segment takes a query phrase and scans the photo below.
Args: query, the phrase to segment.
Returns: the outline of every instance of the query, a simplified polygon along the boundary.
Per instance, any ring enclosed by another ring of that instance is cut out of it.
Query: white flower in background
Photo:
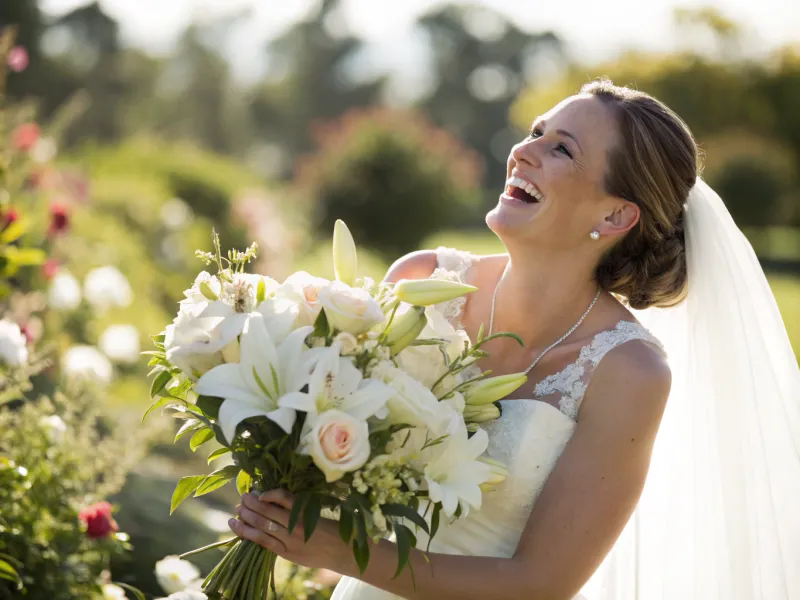
[[[27,340],[22,333],[18,324],[8,320],[4,319],[0,321],[0,359],[4,363],[12,367],[17,367],[26,364],[28,360]]]
[[[186,202],[179,198],[175,197],[167,201],[162,207],[160,213],[160,217],[163,225],[167,228],[174,231],[183,229],[191,223],[194,217],[192,209]]]
[[[116,362],[130,364],[137,362],[140,357],[140,343],[138,330],[132,325],[111,325],[104,330],[99,339],[98,344],[102,352],[111,359]]]
[[[340,343],[334,342],[332,346],[314,352],[315,366],[308,380],[308,392],[294,391],[283,396],[279,401],[280,406],[302,411],[306,413],[305,429],[306,433],[326,411],[335,410],[345,413],[356,419],[363,421],[374,415],[384,419],[387,413],[384,407],[393,390],[382,382],[371,379],[363,379],[362,373],[346,358],[340,357]]]
[[[208,600],[207,595],[200,591],[187,589],[182,591],[171,594],[166,598],[161,598],[156,600]]]
[[[218,421],[226,440],[232,443],[238,424],[245,419],[256,416],[264,416],[278,424],[286,433],[290,433],[296,417],[295,411],[280,404],[281,399],[286,393],[299,391],[306,383],[309,371],[305,356],[307,349],[305,339],[311,331],[310,326],[293,331],[282,340],[273,334],[276,327],[270,328],[270,321],[259,311],[248,316],[240,338],[240,363],[217,365],[200,378],[195,387],[197,394],[220,397],[224,399],[219,411]],[[284,312],[284,319],[294,320],[293,312]],[[277,315],[272,321],[280,321]]]
[[[359,419],[339,410],[334,409],[321,414],[316,420],[313,428],[304,439],[304,451],[311,456],[316,466],[325,474],[327,483],[338,480],[347,472],[354,472],[365,464],[370,454],[369,429],[365,420]]]
[[[72,310],[78,307],[82,298],[80,283],[72,274],[62,268],[53,278],[50,284],[48,292],[48,304],[53,308],[59,310]]]
[[[157,562],[155,566],[155,573],[158,583],[167,594],[174,594],[178,592],[182,592],[199,578],[200,573],[197,567],[191,562],[181,559],[177,556],[171,555]]]
[[[339,281],[334,281],[329,285],[319,290],[319,303],[324,310],[329,323],[334,328],[357,335],[384,321],[385,317],[379,303],[364,289],[353,288]]]
[[[112,584],[104,584],[102,587],[103,600],[127,600],[127,597],[125,593],[124,589],[119,586]]]
[[[284,299],[293,303],[298,307],[298,314],[296,323],[297,327],[313,325],[321,309],[319,298],[319,291],[332,283],[328,280],[314,276],[302,271],[291,274],[276,291],[276,298]]]
[[[431,459],[424,469],[424,473],[430,497],[433,502],[442,502],[443,512],[451,518],[460,505],[463,518],[468,514],[470,508],[481,509],[481,484],[490,480],[492,471],[489,465],[478,460],[488,447],[488,434],[480,428],[472,437],[468,437],[466,426],[459,418],[451,421],[452,426],[444,440],[431,448]]]
[[[439,434],[437,425],[441,420],[441,411],[438,400],[428,388],[402,370],[396,367],[389,361],[381,361],[373,368],[372,377],[388,385],[391,389],[391,394],[386,403],[390,421],[396,424],[408,424],[421,427],[432,428],[433,433]]]
[[[133,299],[132,291],[127,279],[116,267],[108,265],[103,267],[95,268],[88,273],[84,281],[84,294],[86,298],[96,309],[103,310],[113,307],[126,307],[130,305]]]
[[[31,149],[29,154],[34,163],[43,164],[50,162],[57,155],[57,144],[51,137],[40,137]]]
[[[40,419],[39,423],[43,428],[49,440],[53,443],[63,443],[67,429],[66,425],[62,418],[58,415],[50,415]]]
[[[444,346],[429,345],[409,346],[399,353],[396,358],[398,366],[430,389],[448,371],[442,352],[443,348],[450,361],[454,360],[463,352],[465,342],[469,343],[469,338],[465,331],[454,328],[441,312],[432,307],[428,307],[425,311],[427,323],[417,339],[439,339],[445,342]],[[448,390],[455,387],[455,377],[446,377],[436,390]]]
[[[113,376],[113,369],[112,365],[106,356],[93,346],[83,345],[78,345],[70,348],[65,352],[62,358],[62,367],[67,377],[88,378],[103,384],[109,384]]]

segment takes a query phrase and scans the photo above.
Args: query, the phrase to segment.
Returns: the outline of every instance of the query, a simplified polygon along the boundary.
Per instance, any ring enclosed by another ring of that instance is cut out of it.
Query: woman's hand
[[[240,520],[231,519],[228,524],[234,533],[241,538],[252,541],[294,563],[313,568],[324,568],[336,571],[342,568],[342,561],[351,556],[351,551],[340,538],[337,523],[324,518],[319,520],[312,536],[306,544],[301,517],[290,535],[287,528],[294,498],[287,490],[279,489],[259,494],[242,494],[242,502],[236,510]]]

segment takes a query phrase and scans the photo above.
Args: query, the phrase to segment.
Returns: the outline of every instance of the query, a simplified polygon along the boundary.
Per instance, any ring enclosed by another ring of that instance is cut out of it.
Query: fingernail
[[[228,520],[228,522],[229,527],[235,527],[238,522],[236,519],[232,518]]]

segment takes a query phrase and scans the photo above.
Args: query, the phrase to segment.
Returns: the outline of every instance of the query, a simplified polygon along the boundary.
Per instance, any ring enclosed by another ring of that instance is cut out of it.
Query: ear
[[[600,233],[605,236],[609,236],[618,235],[626,233],[638,223],[641,215],[639,207],[633,202],[622,200],[597,228]]]

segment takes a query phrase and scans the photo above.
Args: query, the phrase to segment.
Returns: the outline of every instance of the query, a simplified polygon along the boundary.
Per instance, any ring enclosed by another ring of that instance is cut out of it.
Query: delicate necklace
[[[524,372],[526,375],[535,367],[545,354],[568,338],[581,324],[593,308],[599,298],[602,289],[598,288],[597,292],[588,308],[574,325],[562,336],[543,351],[531,364]],[[508,270],[510,263],[510,259],[504,270],[495,287],[493,294],[491,307],[490,320],[488,335],[492,335],[495,312],[495,307],[497,295],[500,285],[504,278]]]

